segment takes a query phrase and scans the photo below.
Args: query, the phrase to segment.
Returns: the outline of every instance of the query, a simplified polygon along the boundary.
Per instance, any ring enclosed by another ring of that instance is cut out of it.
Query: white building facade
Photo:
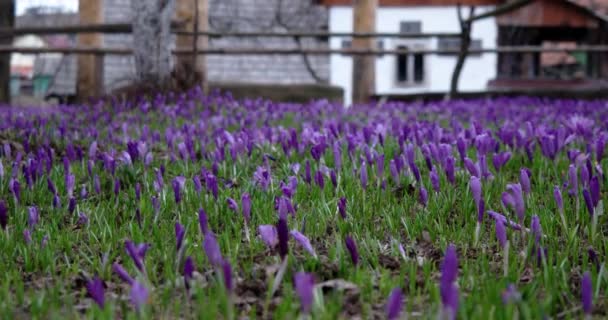
[[[384,55],[376,58],[376,93],[382,95],[392,95],[422,93],[440,93],[449,91],[452,73],[457,59],[457,55],[416,55]],[[376,33],[459,33],[460,29],[456,6],[379,6],[376,15]],[[497,59],[496,54],[468,55],[460,77],[459,86],[460,91],[480,91],[485,89],[488,81],[496,77]],[[454,38],[441,38],[416,38],[386,38],[378,39],[378,48],[387,50],[398,49],[451,49],[459,47],[459,40]],[[352,57],[344,55],[332,55],[330,59],[330,84],[344,88],[345,103],[350,105],[352,92]],[[474,22],[472,32],[473,48],[491,48],[497,45],[497,26],[495,17]],[[353,32],[353,10],[351,6],[330,6],[329,11],[329,32]],[[332,49],[348,48],[351,40],[342,38],[330,38],[330,45]],[[476,7],[476,14],[493,9],[493,6]],[[464,10],[466,15],[469,10]]]

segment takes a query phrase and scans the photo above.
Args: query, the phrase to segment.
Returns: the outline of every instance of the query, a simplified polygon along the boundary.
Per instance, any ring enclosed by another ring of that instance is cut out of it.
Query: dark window
[[[414,81],[415,83],[419,83],[424,81],[424,55],[419,53],[413,55],[414,59]]]
[[[397,57],[397,81],[401,83],[404,82],[408,82],[408,55],[409,54],[406,53],[402,54],[398,54]],[[403,46],[398,46],[397,49],[400,50],[407,50],[407,47]]]
[[[404,21],[400,22],[400,33],[412,34],[413,33],[421,33],[421,22],[419,21]]]
[[[352,41],[350,40],[343,40],[341,44],[341,48],[344,49],[346,49],[351,48],[352,44]]]

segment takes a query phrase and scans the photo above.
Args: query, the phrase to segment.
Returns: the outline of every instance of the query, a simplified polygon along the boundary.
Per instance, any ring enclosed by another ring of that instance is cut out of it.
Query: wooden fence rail
[[[308,31],[274,32],[236,32],[192,31],[184,30],[182,25],[174,22],[172,26],[172,33],[178,35],[208,37],[212,38],[233,37],[245,38],[254,37],[279,37],[283,38],[287,37],[291,38],[295,37],[306,38],[322,37],[361,38],[423,38],[436,37],[440,38],[453,37],[459,37],[460,33],[371,33],[340,32]],[[113,24],[90,24],[38,27],[0,28],[0,37],[5,36],[19,36],[29,34],[39,35],[58,34],[101,33],[110,34],[127,34],[132,32],[132,24],[118,23]]]
[[[302,49],[296,48],[290,49],[260,48],[232,48],[228,49],[216,48],[210,49],[198,49],[195,54],[204,55],[297,55],[301,54],[314,55],[330,55],[334,54],[347,55],[386,55],[409,54],[418,54],[429,55],[436,54],[455,55],[459,53],[459,50],[412,49],[406,50],[368,50],[346,49]],[[65,54],[121,55],[130,55],[133,53],[131,48],[110,48],[76,47],[39,48],[29,47],[0,46],[0,53],[44,54],[52,53]],[[570,53],[581,52],[608,52],[608,45],[598,45],[596,46],[580,46],[576,48],[564,48],[532,46],[506,46],[494,48],[472,49],[468,51],[468,54],[498,53],[529,53],[562,52]],[[191,55],[195,53],[193,50],[173,50],[173,54],[178,55]]]

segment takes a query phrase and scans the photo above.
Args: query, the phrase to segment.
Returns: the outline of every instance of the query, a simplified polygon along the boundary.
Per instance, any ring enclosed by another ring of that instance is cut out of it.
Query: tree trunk
[[[453,99],[457,95],[458,91],[458,86],[460,75],[464,66],[465,62],[471,42],[471,34],[473,21],[470,19],[465,20],[462,16],[460,4],[457,8],[458,12],[458,18],[460,23],[461,29],[461,36],[460,49],[455,67],[452,75],[451,82],[450,91],[448,95],[448,99]],[[474,11],[474,7],[470,8],[469,18],[473,17]]]
[[[82,100],[89,97],[102,95],[103,87],[103,56],[99,55],[77,55],[78,64],[77,75],[77,97]],[[81,24],[99,24],[103,23],[103,0],[79,0],[79,19]],[[103,44],[103,35],[100,33],[84,33],[77,36],[79,46],[100,48]]]
[[[0,54],[0,103],[10,103],[10,53],[6,53],[4,54]],[[9,28],[14,27],[15,9],[15,0],[0,0],[0,28],[7,27]],[[12,37],[0,36],[0,45],[12,45]]]
[[[170,79],[171,69],[171,20],[173,16],[175,0],[132,0],[131,2],[133,17],[133,47],[137,81],[148,86],[162,86],[167,84]]]
[[[352,103],[365,103],[375,91],[375,56],[371,55],[357,55],[353,57],[352,92]],[[355,0],[353,18],[354,32],[369,33],[375,32],[376,10],[378,4],[378,0]],[[365,38],[354,38],[352,42],[353,49],[366,50],[374,50],[376,38],[370,37]]]

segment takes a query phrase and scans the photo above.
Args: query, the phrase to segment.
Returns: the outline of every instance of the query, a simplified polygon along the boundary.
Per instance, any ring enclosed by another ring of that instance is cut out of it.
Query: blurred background
[[[138,52],[147,52],[137,46],[147,26],[137,26],[138,17],[148,14],[171,35],[165,38],[148,32],[149,42],[160,42],[170,58],[168,68],[154,75],[172,91],[201,84],[205,90],[223,89],[244,97],[268,97],[278,100],[305,101],[312,98],[326,98],[350,104],[375,99],[422,99],[473,96],[530,94],[599,97],[606,91],[608,71],[608,0],[248,0],[0,0],[0,45],[0,54],[9,65],[0,75],[0,84],[10,92],[0,96],[0,101],[10,101],[14,104],[75,101],[92,96],[125,95],[138,91],[146,75],[140,71],[143,64],[162,66],[163,61],[138,61]]]

